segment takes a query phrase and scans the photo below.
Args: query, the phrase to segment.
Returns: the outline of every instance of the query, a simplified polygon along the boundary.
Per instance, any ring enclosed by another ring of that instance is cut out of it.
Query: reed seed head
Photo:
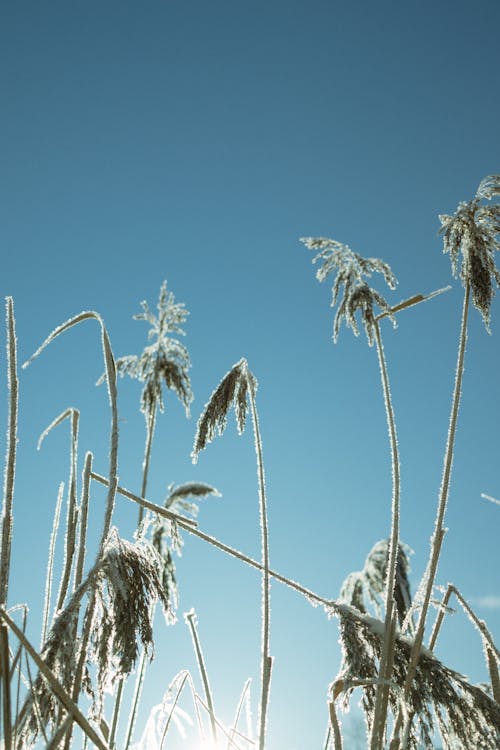
[[[238,433],[242,434],[244,430],[248,407],[247,399],[249,388],[255,391],[257,387],[257,381],[249,369],[246,361],[243,357],[223,378],[216,389],[212,394],[198,422],[194,445],[191,455],[194,463],[196,463],[199,452],[205,448],[214,438],[216,434],[222,435],[227,425],[227,415],[230,409],[234,405]]]
[[[388,303],[378,292],[366,283],[365,278],[370,277],[375,272],[382,274],[390,289],[394,289],[397,281],[389,265],[376,258],[364,258],[351,250],[349,246],[327,238],[301,238],[301,240],[308,248],[317,251],[312,263],[321,262],[316,274],[317,279],[322,282],[331,274],[336,274],[332,289],[332,307],[336,305],[342,288],[343,292],[334,320],[333,333],[334,342],[337,341],[342,319],[357,337],[359,332],[355,313],[360,313],[369,345],[373,345],[376,322],[375,305],[392,320],[394,327],[396,322]]]
[[[498,238],[500,231],[500,204],[496,203],[485,205],[480,202],[500,195],[500,175],[492,175],[485,178],[480,184],[475,196],[470,202],[460,202],[454,215],[440,215],[441,228],[439,233],[443,235],[443,252],[449,253],[453,276],[460,276],[464,287],[470,284],[473,304],[480,312],[487,330],[489,331],[491,302],[494,295],[494,282],[500,287],[500,273],[495,265],[495,251],[500,250],[500,242]],[[461,252],[461,263],[459,267]]]
[[[377,616],[381,617],[383,596],[386,586],[387,568],[389,556],[389,540],[384,539],[376,543],[368,554],[362,570],[349,574],[342,585],[340,593],[340,600],[364,613],[367,611],[367,602],[371,603]],[[409,578],[410,567],[409,558],[411,551],[405,544],[399,544],[398,549],[394,595],[400,626],[404,621],[405,617],[411,605],[411,596]]]
[[[151,327],[147,337],[154,342],[148,345],[140,356],[128,355],[116,360],[117,372],[122,376],[127,375],[144,383],[141,399],[141,410],[147,419],[151,418],[156,408],[164,412],[163,386],[175,392],[185,409],[187,416],[193,396],[190,379],[188,372],[191,366],[189,354],[186,348],[176,337],[185,334],[181,327],[189,313],[181,303],[176,303],[172,292],[167,292],[167,285],[165,280],[161,287],[156,316],[151,310],[146,301],[141,302],[142,312],[135,315],[134,319],[147,321]]]

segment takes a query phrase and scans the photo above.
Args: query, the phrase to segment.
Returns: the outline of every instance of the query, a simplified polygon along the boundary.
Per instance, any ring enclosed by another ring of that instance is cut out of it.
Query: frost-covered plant
[[[389,265],[376,258],[365,258],[351,250],[349,246],[331,239],[310,237],[300,239],[310,250],[319,250],[312,263],[322,262],[315,275],[320,282],[327,279],[330,274],[335,275],[332,291],[332,308],[337,304],[342,286],[343,292],[334,318],[333,339],[337,341],[342,320],[350,327],[355,335],[360,335],[356,315],[359,310],[369,345],[373,346],[376,320],[374,305],[378,306],[381,312],[389,316],[395,325],[395,319],[385,298],[367,284],[365,279],[370,277],[375,272],[381,273],[390,289],[395,289],[397,281]]]
[[[389,693],[389,704],[394,716],[403,708],[404,714],[415,717],[415,722],[407,734],[405,747],[414,750],[422,746],[426,748],[433,747],[433,736],[436,730],[441,734],[444,748],[480,748],[484,750],[497,750],[500,737],[500,706],[480,687],[472,685],[461,675],[445,666],[426,650],[421,654],[410,689],[402,702],[402,696],[412,644],[411,640],[398,635],[394,638],[393,653],[394,666],[392,676],[393,688]],[[342,667],[331,688],[334,700],[343,700],[347,704],[352,693],[358,686],[363,688],[363,708],[369,728],[373,727],[375,716],[375,697],[378,678],[376,665],[381,657],[382,641],[382,624],[367,617],[355,619],[347,612],[339,612],[342,652]]]
[[[390,288],[394,289],[397,282],[393,272],[387,264],[376,258],[365,259],[346,245],[331,239],[310,237],[301,239],[309,249],[319,250],[312,262],[322,261],[316,275],[319,281],[323,281],[332,273],[335,277],[332,289],[332,306],[336,305],[342,286],[344,291],[334,319],[333,338],[337,340],[341,322],[343,318],[356,335],[360,334],[355,317],[359,310],[369,345],[376,343],[390,442],[393,484],[392,501],[392,518],[386,581],[386,603],[384,647],[380,665],[380,682],[377,691],[377,702],[370,750],[376,750],[382,746],[388,695],[388,683],[392,668],[390,655],[395,623],[394,597],[399,539],[400,492],[400,467],[396,428],[387,367],[379,325],[374,305],[378,306],[381,315],[390,317],[395,325],[393,312],[387,301],[374,289],[366,283],[365,278],[376,272],[381,273]]]
[[[180,554],[182,542],[176,521],[161,517],[157,513],[153,521],[151,539],[153,547],[157,550],[162,561],[162,579],[164,590],[172,592],[176,607],[177,601],[177,588],[175,576],[175,570],[170,547]],[[201,498],[209,495],[221,496],[217,489],[204,483],[190,482],[176,487],[172,483],[168,488],[168,494],[164,502],[164,507],[174,513],[183,512],[195,517],[198,512],[198,504],[187,499],[191,497]]]
[[[453,275],[458,274],[459,253],[462,253],[460,276],[465,289],[462,312],[455,380],[449,425],[443,464],[443,471],[437,506],[436,517],[427,567],[419,589],[421,604],[414,645],[405,685],[405,696],[409,692],[423,642],[425,627],[445,531],[444,522],[449,493],[459,406],[461,397],[468,324],[469,304],[471,293],[473,303],[481,313],[485,326],[489,329],[491,303],[494,291],[493,280],[500,285],[500,274],[494,264],[494,254],[500,247],[497,236],[500,232],[500,204],[482,205],[480,201],[500,195],[500,175],[492,175],[482,180],[474,198],[466,203],[460,203],[454,216],[440,215],[442,228],[444,251],[450,254]],[[393,729],[393,744],[395,747],[403,722],[401,713]]]
[[[459,275],[464,287],[471,290],[473,304],[481,314],[487,330],[489,330],[491,304],[494,293],[494,282],[500,287],[500,273],[495,265],[495,252],[500,250],[500,242],[497,236],[500,232],[500,203],[486,204],[481,201],[492,199],[496,196],[500,196],[500,175],[491,175],[482,180],[474,198],[467,202],[460,202],[454,216],[443,214],[439,216],[443,238],[444,252],[449,254],[452,266],[452,272],[455,277]]]
[[[257,465],[262,556],[262,648],[261,671],[261,696],[259,722],[259,750],[264,750],[272,664],[269,648],[270,624],[270,588],[267,504],[262,444],[256,401],[257,381],[248,366],[247,360],[242,357],[223,378],[211,396],[199,419],[192,454],[193,462],[197,461],[199,453],[213,440],[216,434],[222,435],[226,427],[228,411],[234,406],[238,431],[240,435],[244,431],[249,401],[253,424]]]
[[[146,421],[146,440],[144,457],[141,496],[145,498],[153,438],[155,429],[157,410],[164,411],[163,387],[174,391],[185,409],[186,415],[189,416],[189,407],[193,397],[189,372],[191,364],[187,348],[177,338],[186,334],[181,327],[189,314],[183,303],[176,303],[173,292],[167,291],[167,284],[165,280],[161,286],[156,315],[151,311],[146,301],[141,302],[142,312],[135,315],[133,319],[145,321],[151,325],[147,338],[153,342],[146,346],[141,355],[127,355],[118,359],[116,363],[118,374],[123,377],[127,375],[144,383],[141,398],[141,409]],[[142,506],[139,510],[139,524],[143,519],[143,511]]]
[[[387,576],[387,569],[389,558],[389,540],[380,540],[374,546],[367,556],[362,570],[350,573],[342,584],[339,600],[354,607],[363,613],[367,613],[367,604],[371,604],[374,608],[377,617],[381,617],[382,607],[381,595],[385,592]],[[409,559],[410,549],[405,545],[400,543],[398,550],[394,595],[397,611],[399,624],[401,627],[411,606],[411,595],[409,577],[410,568]]]

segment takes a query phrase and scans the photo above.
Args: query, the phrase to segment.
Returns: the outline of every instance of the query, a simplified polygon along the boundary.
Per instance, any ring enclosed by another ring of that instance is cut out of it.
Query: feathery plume
[[[495,251],[500,250],[500,242],[497,237],[500,232],[500,204],[483,205],[480,201],[492,199],[500,194],[500,175],[491,175],[482,180],[474,198],[467,202],[460,202],[454,215],[438,215],[442,226],[439,233],[443,235],[443,252],[449,253],[452,267],[452,272],[455,277],[460,276],[464,287],[471,286],[473,304],[480,312],[487,330],[490,330],[490,311],[494,290],[493,279],[500,287],[500,273],[495,265]],[[462,261],[459,270],[460,250],[462,255]]]
[[[389,265],[376,258],[364,258],[351,250],[349,246],[331,239],[306,237],[300,240],[310,249],[319,251],[313,259],[313,263],[322,262],[315,275],[321,283],[331,274],[336,274],[332,289],[332,307],[336,306],[342,286],[344,291],[334,319],[333,338],[337,342],[342,319],[355,335],[360,335],[355,313],[360,312],[368,342],[371,347],[374,341],[376,316],[373,305],[378,305],[381,313],[389,317],[396,326],[395,318],[388,302],[374,289],[366,284],[365,277],[371,277],[373,272],[381,273],[390,289],[395,289],[397,281]]]

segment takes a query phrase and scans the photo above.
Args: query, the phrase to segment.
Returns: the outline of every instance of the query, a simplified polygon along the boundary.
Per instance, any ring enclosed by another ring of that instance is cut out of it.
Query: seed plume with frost
[[[433,747],[433,734],[438,730],[443,742],[443,748],[480,748],[484,750],[498,750],[500,738],[500,706],[479,686],[470,684],[465,677],[444,665],[425,649],[421,655],[406,705],[407,713],[414,716],[409,734],[407,747],[412,750],[422,747]],[[346,709],[353,690],[361,685],[363,692],[362,703],[369,732],[373,718],[376,683],[384,626],[383,622],[354,611],[345,606],[337,608],[336,614],[340,619],[342,662],[340,671],[332,685],[332,691],[335,699],[341,699]],[[389,705],[394,716],[398,712],[412,644],[412,639],[398,635],[395,639],[394,656],[393,684],[389,697]]]
[[[222,435],[227,425],[227,414],[234,404],[238,432],[242,434],[244,430],[248,406],[247,399],[249,387],[256,390],[257,381],[249,369],[246,361],[243,357],[223,378],[216,389],[212,394],[198,422],[194,445],[192,453],[193,463],[197,461],[198,454],[213,440],[216,434]]]
[[[365,278],[370,277],[374,272],[381,273],[390,289],[395,289],[397,281],[389,265],[376,258],[364,258],[347,245],[331,239],[309,237],[300,239],[310,250],[319,251],[313,259],[313,263],[321,262],[316,274],[317,279],[322,282],[331,274],[336,274],[332,289],[332,308],[337,304],[341,288],[343,287],[343,294],[334,318],[333,339],[337,341],[342,320],[350,327],[355,335],[360,335],[355,313],[360,312],[367,339],[370,346],[374,343],[375,314],[374,305],[378,306],[381,312],[390,317],[394,325],[397,325],[390,306],[384,297],[366,283]]]
[[[142,312],[133,317],[137,320],[143,320],[151,326],[147,337],[154,342],[146,347],[140,356],[130,355],[119,358],[116,363],[118,373],[122,376],[127,375],[144,383],[141,399],[141,410],[146,417],[150,417],[157,405],[162,412],[164,405],[162,386],[174,391],[183,405],[188,415],[193,396],[188,372],[191,365],[189,354],[185,346],[176,337],[185,334],[182,326],[189,313],[185,308],[184,304],[175,302],[174,294],[167,291],[167,284],[165,280],[161,287],[159,300],[157,306],[158,314],[156,315],[151,311],[146,301],[141,302]]]
[[[493,279],[500,287],[500,273],[495,265],[495,251],[500,250],[500,242],[497,237],[500,232],[500,204],[494,203],[487,205],[480,203],[484,200],[491,200],[500,194],[500,175],[491,175],[482,180],[472,201],[460,202],[454,215],[440,215],[441,228],[439,233],[443,235],[443,251],[450,254],[453,276],[460,276],[464,287],[470,285],[473,303],[481,314],[486,327],[489,332],[491,302],[494,295]],[[459,270],[460,250],[462,258]]]
[[[349,605],[353,606],[361,612],[366,613],[366,600],[372,604],[377,615],[380,616],[381,610],[381,597],[385,589],[389,554],[389,541],[384,539],[376,543],[368,554],[362,570],[350,573],[342,585],[339,599]],[[405,545],[400,543],[398,549],[394,595],[400,626],[402,624],[411,605],[411,598],[409,578],[410,567],[409,560],[410,549]]]

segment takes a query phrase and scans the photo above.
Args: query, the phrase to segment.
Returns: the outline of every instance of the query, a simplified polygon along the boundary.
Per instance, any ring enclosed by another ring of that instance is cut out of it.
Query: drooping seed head
[[[491,302],[494,295],[494,282],[500,287],[500,274],[495,265],[494,252],[500,250],[500,242],[498,238],[500,231],[500,204],[483,205],[481,200],[490,200],[500,194],[500,175],[491,175],[482,180],[474,198],[468,202],[461,202],[454,215],[440,215],[441,228],[439,233],[443,235],[443,252],[449,253],[454,277],[459,275],[465,288],[470,285],[473,304],[480,312],[487,330],[489,331]]]
[[[365,278],[370,278],[373,272],[381,273],[390,288],[395,289],[397,281],[389,265],[376,258],[364,258],[351,250],[349,246],[327,238],[301,238],[301,240],[309,249],[319,250],[312,263],[322,262],[315,276],[321,283],[331,274],[336,274],[332,289],[332,308],[337,303],[340,291],[343,286],[343,295],[334,318],[333,339],[337,341],[342,319],[355,335],[360,335],[355,313],[360,313],[369,345],[373,345],[376,320],[374,305],[378,306],[381,312],[389,316],[395,326],[396,321],[386,300],[374,289],[366,283]]]
[[[216,434],[222,435],[227,425],[227,414],[234,404],[238,433],[243,434],[248,407],[247,399],[249,388],[256,389],[258,383],[250,371],[244,357],[225,375],[212,395],[199,419],[192,454],[193,463],[196,463],[199,452],[205,448],[207,444],[213,440]]]

